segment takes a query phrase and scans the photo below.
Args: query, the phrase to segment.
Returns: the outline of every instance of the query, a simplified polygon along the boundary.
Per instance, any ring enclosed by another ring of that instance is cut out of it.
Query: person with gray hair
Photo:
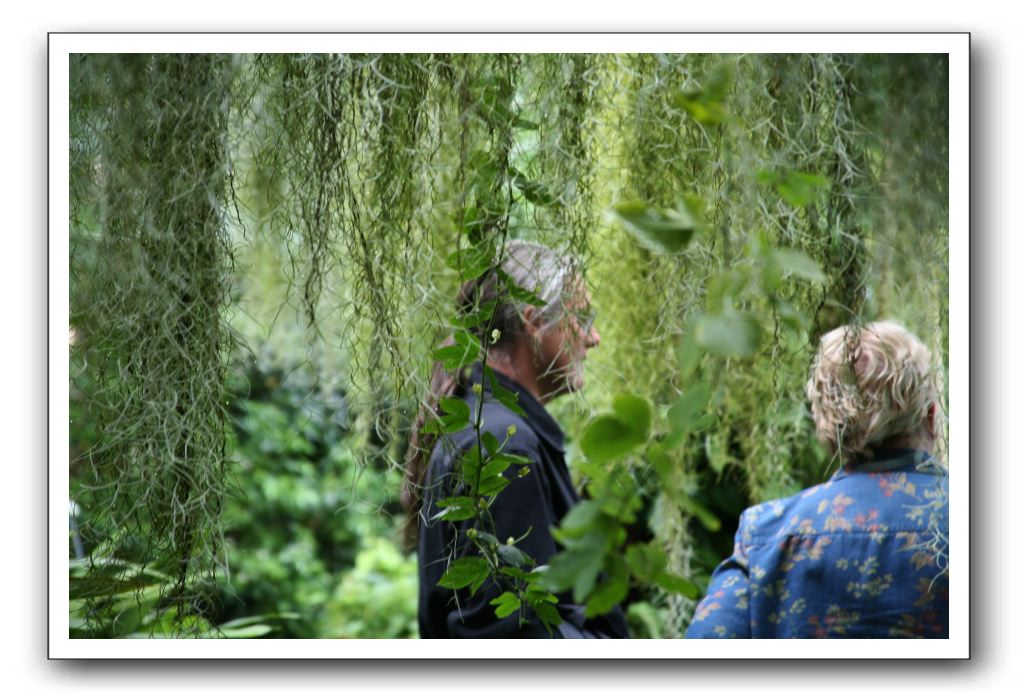
[[[485,360],[449,374],[439,363],[433,369],[430,397],[423,404],[411,432],[402,502],[409,513],[404,542],[417,548],[419,579],[418,619],[421,638],[561,637],[568,638],[612,638],[628,636],[624,615],[617,606],[607,615],[587,620],[582,607],[572,602],[568,594],[558,594],[557,609],[564,622],[548,632],[525,604],[521,617],[498,618],[490,601],[501,593],[490,577],[474,594],[438,585],[450,561],[470,554],[473,548],[463,537],[477,524],[475,519],[453,522],[434,520],[440,500],[462,494],[456,470],[460,458],[477,444],[477,434],[471,427],[444,435],[428,434],[425,429],[443,398],[460,397],[474,413],[482,397],[481,434],[490,433],[499,442],[505,441],[503,453],[525,457],[532,463],[511,466],[502,473],[509,482],[489,508],[496,538],[523,551],[539,565],[547,564],[558,549],[550,531],[580,499],[565,462],[563,431],[544,407],[550,400],[583,387],[586,352],[600,343],[600,335],[594,325],[589,295],[576,262],[540,244],[513,239],[505,244],[499,265],[461,287],[457,305],[462,316],[475,314],[481,305],[496,305],[490,321],[473,329],[477,338],[489,339],[481,330],[491,329],[492,344]],[[491,393],[493,384],[516,395],[515,406],[494,398]],[[523,300],[512,284],[541,299]],[[484,376],[484,365],[489,366],[495,382]]]
[[[882,321],[859,326],[844,326],[823,335],[806,389],[819,441],[841,466],[828,481],[794,495],[752,507],[742,513],[732,555],[716,569],[704,599],[698,605],[686,638],[946,638],[948,634],[948,487],[946,470],[934,456],[938,430],[937,386],[929,350],[912,334],[896,322]]]

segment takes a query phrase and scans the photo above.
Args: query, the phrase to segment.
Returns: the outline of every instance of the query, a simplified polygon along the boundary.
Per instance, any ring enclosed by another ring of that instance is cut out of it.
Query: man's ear
[[[524,329],[530,338],[536,337],[542,324],[542,320],[534,306],[530,305],[526,305],[521,312],[521,318],[523,322]]]

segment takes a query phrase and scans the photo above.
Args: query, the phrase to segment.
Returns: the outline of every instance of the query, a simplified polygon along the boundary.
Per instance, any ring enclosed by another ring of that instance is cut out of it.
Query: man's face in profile
[[[564,314],[560,319],[542,328],[539,332],[536,357],[540,376],[545,385],[543,389],[550,393],[549,399],[582,388],[584,381],[584,362],[588,350],[600,344],[600,335],[593,323],[594,314],[591,308],[589,292],[582,280],[576,280],[564,297]]]

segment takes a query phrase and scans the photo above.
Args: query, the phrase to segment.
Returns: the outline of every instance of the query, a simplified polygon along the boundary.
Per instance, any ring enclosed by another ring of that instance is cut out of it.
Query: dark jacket
[[[524,417],[486,396],[482,411],[482,431],[491,432],[498,441],[505,440],[510,426],[516,426],[504,452],[530,458],[529,474],[518,478],[521,466],[513,465],[502,474],[511,481],[490,506],[498,541],[527,536],[515,544],[539,564],[546,564],[556,552],[556,544],[550,531],[580,499],[565,464],[563,432],[543,406],[526,389],[497,372],[498,384],[517,393]],[[455,546],[452,522],[431,519],[441,509],[434,504],[442,498],[459,494],[453,486],[455,459],[476,444],[476,432],[471,427],[440,439],[432,454],[426,480],[420,524],[418,549],[420,586],[418,615],[421,638],[549,637],[548,632],[533,613],[526,614],[529,622],[521,627],[518,613],[500,620],[489,603],[500,591],[490,580],[471,598],[467,589],[457,591],[459,606],[452,591],[437,584],[447,567],[450,551],[457,557],[475,553],[464,534],[474,523],[474,519],[455,523],[460,535]],[[554,637],[628,637],[625,620],[619,607],[603,617],[586,620],[582,607],[573,604],[568,594],[559,594],[558,608],[566,623],[553,632]],[[470,389],[464,397],[472,411],[476,410],[476,395]],[[482,380],[479,366],[471,382]]]

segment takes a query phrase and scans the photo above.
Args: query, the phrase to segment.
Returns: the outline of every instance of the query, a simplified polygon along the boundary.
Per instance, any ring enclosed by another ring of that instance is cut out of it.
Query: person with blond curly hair
[[[910,332],[896,322],[882,321],[859,326],[843,326],[823,335],[806,388],[818,439],[840,467],[827,482],[791,496],[748,508],[741,516],[732,556],[719,565],[686,633],[687,638],[937,638],[948,637],[948,492],[946,468],[935,458],[939,421],[936,376],[929,350]]]

